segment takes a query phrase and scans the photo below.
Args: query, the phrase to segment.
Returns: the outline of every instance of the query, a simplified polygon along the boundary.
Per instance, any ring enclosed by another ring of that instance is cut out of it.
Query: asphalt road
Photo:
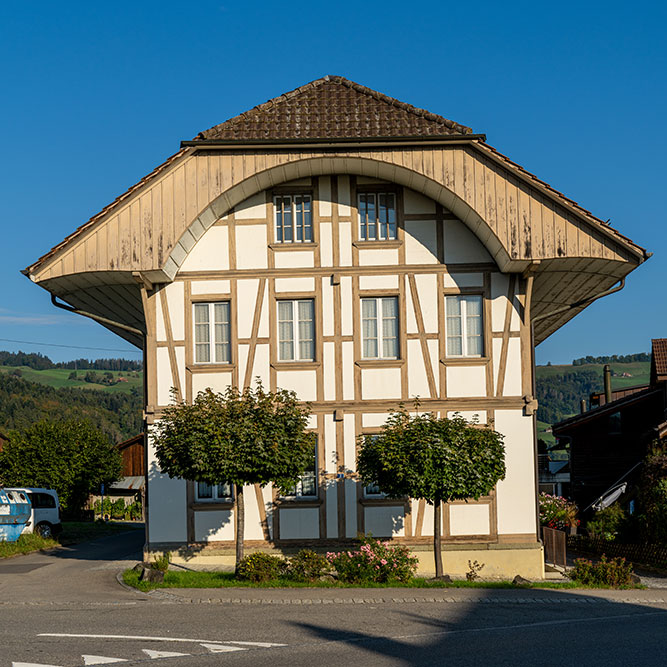
[[[339,590],[295,589],[286,592],[262,590],[185,591],[149,596],[126,590],[115,581],[116,572],[139,557],[143,535],[131,532],[49,555],[36,554],[0,562],[0,666],[112,664],[132,665],[158,662],[166,667],[192,667],[214,665],[254,666],[395,665],[596,665],[665,665],[667,631],[667,593],[657,590],[610,592],[451,590],[422,592],[412,589]]]

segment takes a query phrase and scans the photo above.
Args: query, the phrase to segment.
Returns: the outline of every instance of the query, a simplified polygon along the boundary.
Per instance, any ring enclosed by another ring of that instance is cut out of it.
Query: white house
[[[258,376],[267,387],[292,389],[312,406],[311,428],[317,433],[317,458],[291,497],[279,497],[272,488],[246,487],[246,543],[254,548],[279,549],[306,544],[332,549],[365,532],[406,543],[419,551],[428,570],[434,509],[420,500],[395,501],[356,480],[355,455],[359,435],[378,431],[392,409],[419,396],[421,409],[475,418],[505,434],[507,476],[488,497],[446,505],[443,512],[444,564],[447,573],[465,573],[469,558],[485,564],[485,575],[541,577],[544,563],[538,535],[533,347],[647,259],[644,250],[497,151],[466,127],[338,77],[324,77],[203,132],[27,269],[26,275],[77,311],[88,314],[145,351],[147,431],[170,401],[171,386],[188,402],[206,387],[248,386]],[[234,501],[227,486],[212,488],[161,474],[148,440],[148,551],[178,550],[182,558],[233,559]]]

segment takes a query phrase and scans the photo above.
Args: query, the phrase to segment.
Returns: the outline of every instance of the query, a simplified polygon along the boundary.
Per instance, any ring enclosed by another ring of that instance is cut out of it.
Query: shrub
[[[163,552],[161,556],[156,556],[151,564],[151,568],[158,571],[165,572],[168,570],[169,565],[171,558],[171,552],[167,551],[168,552]]]
[[[540,519],[540,524],[554,529],[563,530],[569,526],[580,524],[576,517],[578,509],[576,504],[562,497],[544,493],[539,493]]]
[[[618,504],[614,504],[595,513],[595,520],[587,522],[586,529],[591,536],[607,540],[614,540],[617,536],[627,518],[625,511]]]
[[[391,545],[368,536],[363,538],[359,550],[327,553],[327,560],[337,572],[340,580],[351,583],[371,582],[408,581],[414,574],[417,567],[418,559],[411,555],[407,547],[399,545]]]
[[[248,580],[256,583],[269,581],[285,574],[287,567],[287,563],[283,558],[261,552],[256,552],[247,556],[240,561],[236,570],[236,574],[238,578]]]
[[[296,581],[314,581],[318,579],[330,569],[328,560],[323,556],[309,549],[303,549],[290,559],[287,573],[288,577]]]
[[[600,561],[594,564],[592,561],[581,558],[575,560],[575,566],[569,571],[568,576],[573,580],[585,585],[601,585],[615,587],[626,586],[632,584],[632,564],[627,562],[621,557],[609,560],[603,554]]]

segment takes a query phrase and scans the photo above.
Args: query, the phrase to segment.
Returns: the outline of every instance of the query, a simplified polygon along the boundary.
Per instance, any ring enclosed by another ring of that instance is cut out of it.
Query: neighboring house
[[[649,385],[610,391],[612,400],[607,402],[605,392],[591,395],[591,410],[553,425],[553,433],[560,443],[568,444],[570,452],[570,474],[571,478],[570,495],[582,511],[590,510],[590,505],[621,482],[634,482],[641,472],[639,464],[645,457],[650,444],[657,439],[663,439],[667,434],[667,339],[656,339],[652,341],[651,381]]]
[[[505,434],[507,475],[491,494],[476,501],[451,503],[442,514],[446,571],[466,573],[469,559],[483,561],[488,575],[541,576],[543,559],[537,524],[533,341],[538,344],[646,259],[644,250],[494,149],[468,128],[339,77],[324,77],[203,132],[31,266],[25,275],[79,312],[92,314],[110,329],[145,350],[146,422],[149,433],[170,401],[170,388],[187,402],[207,387],[248,386],[258,376],[267,387],[292,389],[313,407],[310,426],[317,435],[317,457],[291,497],[280,497],[273,488],[245,488],[246,539],[251,547],[342,546],[364,531],[427,550],[432,537],[433,509],[422,501],[387,499],[377,488],[361,486],[354,471],[358,436],[378,431],[391,411],[420,397],[420,409],[477,419]],[[234,500],[227,485],[212,487],[162,475],[148,438],[148,552],[196,545],[196,558],[232,550]]]
[[[121,472],[122,478],[105,489],[105,497],[113,502],[120,498],[124,499],[126,506],[135,501],[142,501],[142,512],[145,508],[146,470],[145,459],[145,434],[141,433],[114,446],[121,456],[122,466]],[[90,506],[101,497],[98,492],[90,497]]]

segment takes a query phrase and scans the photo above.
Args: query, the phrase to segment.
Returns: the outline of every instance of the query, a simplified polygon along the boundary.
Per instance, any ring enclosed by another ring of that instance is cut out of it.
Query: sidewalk
[[[630,590],[506,589],[454,589],[366,588],[353,589],[315,588],[227,588],[205,589],[156,589],[147,594],[152,598],[175,603],[204,604],[268,604],[291,605],[334,604],[406,604],[425,603],[448,604],[577,604],[621,604],[634,603],[667,606],[667,592],[634,589]]]

